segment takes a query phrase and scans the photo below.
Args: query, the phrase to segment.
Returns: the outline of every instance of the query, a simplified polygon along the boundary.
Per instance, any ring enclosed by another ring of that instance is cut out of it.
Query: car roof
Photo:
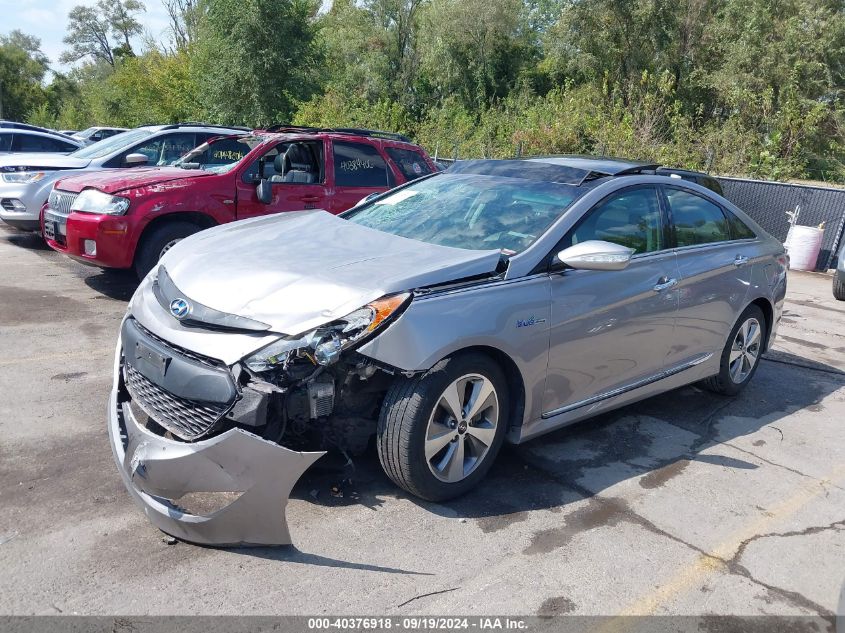
[[[0,134],[24,134],[44,137],[61,140],[80,147],[82,146],[81,142],[77,139],[60,133],[26,128],[1,127],[0,130]]]
[[[716,178],[708,174],[693,170],[663,166],[658,163],[631,160],[613,157],[601,157],[578,155],[553,155],[549,156],[535,156],[516,159],[494,160],[464,160],[453,163],[452,173],[464,172],[483,173],[494,175],[552,180],[558,182],[580,186],[586,183],[595,182],[606,178],[633,175],[650,175],[683,177],[695,177],[718,183]],[[546,178],[542,177],[543,172],[539,170],[532,170],[532,177],[520,172],[525,170],[524,163],[530,163],[548,166]],[[498,167],[495,163],[505,163]],[[465,166],[473,163],[472,167]]]
[[[251,128],[235,125],[230,126],[204,123],[200,122],[182,122],[184,123],[162,124],[153,124],[137,126],[138,127],[133,129],[148,129],[154,132],[179,129],[190,130],[215,131],[220,130],[221,134],[225,132],[252,132]]]
[[[403,134],[374,129],[358,128],[323,128],[280,124],[254,130],[256,134],[293,135],[299,135],[304,137],[335,138],[352,139],[356,138],[374,140],[392,145],[402,146],[402,144],[419,148],[418,144]]]
[[[661,166],[657,171],[658,175],[669,174],[685,175],[715,179],[712,175],[702,172],[693,170]]]
[[[645,174],[654,175],[657,165],[650,163],[643,163],[613,159],[585,157],[557,156],[521,159],[485,159],[460,161],[453,164],[446,172],[453,174],[473,174],[551,182],[579,187],[598,184],[610,177]]]
[[[599,157],[579,155],[554,155],[550,156],[533,157],[525,159],[530,162],[538,162],[575,168],[583,171],[610,176],[614,176],[637,173],[649,170],[654,170],[660,167],[659,163],[642,162],[612,157]]]
[[[12,121],[4,120],[0,120],[0,128],[13,129],[18,129],[34,131],[46,132],[50,132],[50,130],[42,127],[29,124]]]

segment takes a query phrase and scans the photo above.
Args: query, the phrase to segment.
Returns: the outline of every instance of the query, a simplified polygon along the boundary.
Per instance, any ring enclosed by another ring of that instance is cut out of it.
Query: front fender
[[[507,281],[497,280],[458,290],[446,291],[426,296],[417,296],[403,314],[382,333],[357,350],[363,355],[406,372],[426,371],[442,359],[458,351],[472,347],[489,347],[504,353],[514,361],[525,386],[525,415],[528,420],[535,412],[534,401],[541,405],[548,360],[550,307],[550,288],[548,275],[537,275],[529,278]]]

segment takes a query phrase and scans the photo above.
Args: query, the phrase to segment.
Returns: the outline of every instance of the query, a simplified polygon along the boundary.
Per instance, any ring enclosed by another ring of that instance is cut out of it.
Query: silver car
[[[40,213],[55,182],[63,177],[99,170],[170,164],[192,149],[216,136],[243,132],[247,128],[233,128],[202,124],[189,123],[141,127],[115,135],[85,147],[76,139],[68,140],[81,148],[68,155],[25,153],[0,157],[0,220],[16,228],[32,231],[40,231]]]
[[[323,211],[288,213],[232,223],[202,232],[180,242],[142,282],[130,304],[118,341],[108,427],[116,462],[128,490],[158,528],[188,541],[213,544],[274,544],[291,542],[283,513],[290,490],[305,469],[331,449],[351,457],[364,451],[374,435],[384,471],[398,486],[424,499],[442,501],[467,492],[486,475],[503,442],[521,443],[590,416],[694,382],[722,394],[735,395],[751,380],[780,320],[786,285],[785,249],[729,201],[694,183],[652,174],[656,165],[581,158],[551,158],[531,161],[469,161],[383,194],[337,217]],[[216,502],[196,509],[197,493]]]

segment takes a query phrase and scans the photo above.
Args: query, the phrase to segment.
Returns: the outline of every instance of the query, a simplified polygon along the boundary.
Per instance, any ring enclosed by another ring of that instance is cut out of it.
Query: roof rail
[[[276,124],[264,128],[269,132],[292,132],[315,133],[330,133],[354,135],[377,138],[381,138],[400,141],[410,143],[414,143],[411,139],[402,134],[384,131],[361,128],[321,128],[309,126],[302,126],[287,124]]]
[[[283,124],[276,124],[263,128],[270,132],[283,132],[287,131],[300,132],[307,132],[314,133],[326,131],[325,129],[316,127],[295,125],[282,123]]]
[[[251,131],[253,129],[248,127],[235,125],[228,125],[212,124],[204,122],[192,121],[186,121],[162,126],[162,129],[177,129],[181,127],[204,127],[224,129],[234,129],[247,131]]]
[[[356,135],[402,141],[403,142],[412,143],[410,138],[402,134],[378,130],[359,128],[335,128],[328,131],[339,133]]]

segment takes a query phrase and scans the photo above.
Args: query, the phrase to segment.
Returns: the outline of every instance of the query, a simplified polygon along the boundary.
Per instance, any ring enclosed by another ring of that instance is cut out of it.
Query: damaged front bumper
[[[194,442],[175,441],[154,433],[139,421],[134,414],[129,393],[124,384],[121,341],[119,339],[114,366],[114,381],[108,408],[108,431],[115,460],[126,488],[154,525],[166,533],[192,543],[211,545],[279,545],[292,543],[284,514],[291,489],[306,469],[326,453],[293,451],[239,428],[231,429],[221,434]],[[207,513],[193,513],[178,504],[180,499],[194,493],[227,493],[235,499],[223,507]]]

